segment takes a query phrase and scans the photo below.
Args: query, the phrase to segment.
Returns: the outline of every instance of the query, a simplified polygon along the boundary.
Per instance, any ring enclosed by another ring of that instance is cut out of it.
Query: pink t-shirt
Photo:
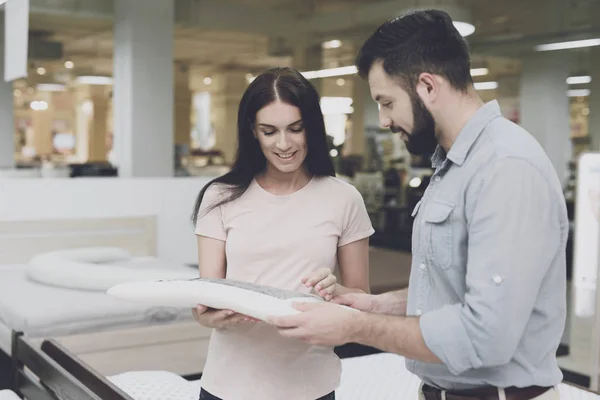
[[[334,177],[316,177],[294,194],[278,196],[267,192],[254,179],[248,189],[240,198],[212,210],[204,215],[203,211],[218,198],[227,196],[224,186],[213,184],[206,191],[195,230],[196,234],[226,241],[227,278],[304,292],[311,291],[302,284],[301,279],[310,272],[325,267],[334,270],[337,263],[337,247],[371,236],[374,232],[361,195],[353,186]],[[336,389],[341,378],[341,363],[331,347],[313,346],[297,340],[282,337],[275,328],[265,323],[254,323],[213,331],[201,382],[203,388],[212,394],[225,400],[259,399],[266,400],[314,400]]]

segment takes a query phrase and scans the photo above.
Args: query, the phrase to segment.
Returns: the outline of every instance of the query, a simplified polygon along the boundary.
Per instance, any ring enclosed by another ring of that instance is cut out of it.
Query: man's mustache
[[[395,126],[391,126],[390,129],[391,132],[394,133],[398,133],[405,132],[402,128]]]

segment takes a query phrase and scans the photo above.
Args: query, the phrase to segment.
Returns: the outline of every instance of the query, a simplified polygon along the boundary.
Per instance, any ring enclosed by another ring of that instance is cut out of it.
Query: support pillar
[[[14,167],[15,163],[15,156],[14,158],[15,148],[14,138],[15,132],[14,122],[13,95],[12,82],[5,82],[3,78],[0,81],[0,169],[5,168],[9,169]],[[0,76],[4,77],[4,12],[0,12]]]
[[[120,177],[170,177],[174,175],[173,92],[173,38],[174,2],[161,0],[120,0],[115,3],[114,54],[114,142]]]
[[[83,85],[76,88],[76,121],[77,153],[78,159],[83,162],[107,161],[106,142],[107,138],[109,105],[108,92],[107,87],[103,85]]]
[[[47,108],[34,109],[32,112],[32,125],[34,140],[33,140],[36,153],[38,156],[43,157],[50,156],[53,151],[52,135],[53,129],[54,109],[51,92],[38,92],[35,97],[35,101],[47,103]]]
[[[588,129],[590,140],[590,150],[595,151],[600,151],[600,48],[594,47],[590,49],[590,75],[592,80],[588,86],[590,90],[589,102]]]
[[[191,120],[192,98],[192,94],[189,81],[189,66],[182,64],[176,64],[174,70],[174,144],[189,148],[191,141]]]
[[[220,73],[214,77],[213,84],[217,85],[217,89],[214,93],[211,107],[214,113],[216,140],[215,149],[223,152],[226,164],[231,164],[234,159],[237,146],[237,115],[240,101],[247,85],[244,71],[236,70],[228,70]]]
[[[352,128],[350,136],[344,148],[344,156],[359,156],[364,157],[365,147],[365,108],[368,104],[370,91],[367,82],[358,76],[352,77],[352,100],[353,98]]]
[[[300,40],[295,44],[293,52],[293,68],[294,68],[301,72],[320,70],[323,69],[323,51],[320,44],[307,44],[305,40]],[[315,87],[320,96],[323,96],[323,90],[322,79],[312,79],[311,82]]]
[[[563,185],[568,177],[568,164],[572,155],[572,148],[570,136],[568,87],[566,81],[571,67],[565,54],[561,52],[548,52],[546,53],[537,53],[524,60],[520,86],[520,111],[521,125],[535,137],[545,150],[558,174]]]

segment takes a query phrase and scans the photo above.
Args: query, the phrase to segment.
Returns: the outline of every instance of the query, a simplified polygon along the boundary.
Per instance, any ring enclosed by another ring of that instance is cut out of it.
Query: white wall
[[[197,263],[196,240],[190,218],[198,192],[212,177],[193,178],[136,178],[132,179],[116,178],[37,179],[0,179],[0,221],[15,221],[61,219],[130,217],[151,215],[157,217],[157,255],[164,259],[182,263]]]

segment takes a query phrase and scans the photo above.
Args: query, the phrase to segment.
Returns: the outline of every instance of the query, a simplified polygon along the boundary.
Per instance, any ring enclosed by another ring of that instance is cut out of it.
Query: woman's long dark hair
[[[230,196],[211,206],[206,211],[239,198],[246,191],[255,176],[266,168],[266,159],[254,134],[254,127],[258,111],[277,100],[297,107],[300,111],[306,135],[307,153],[304,163],[309,173],[313,176],[335,176],[335,170],[330,157],[327,143],[325,126],[318,93],[312,84],[295,69],[286,67],[279,67],[270,69],[262,73],[251,82],[241,99],[238,112],[237,130],[238,136],[238,144],[236,157],[230,172],[211,181],[203,187],[197,198],[191,222],[196,223],[204,194],[208,187],[214,183],[226,184]]]

